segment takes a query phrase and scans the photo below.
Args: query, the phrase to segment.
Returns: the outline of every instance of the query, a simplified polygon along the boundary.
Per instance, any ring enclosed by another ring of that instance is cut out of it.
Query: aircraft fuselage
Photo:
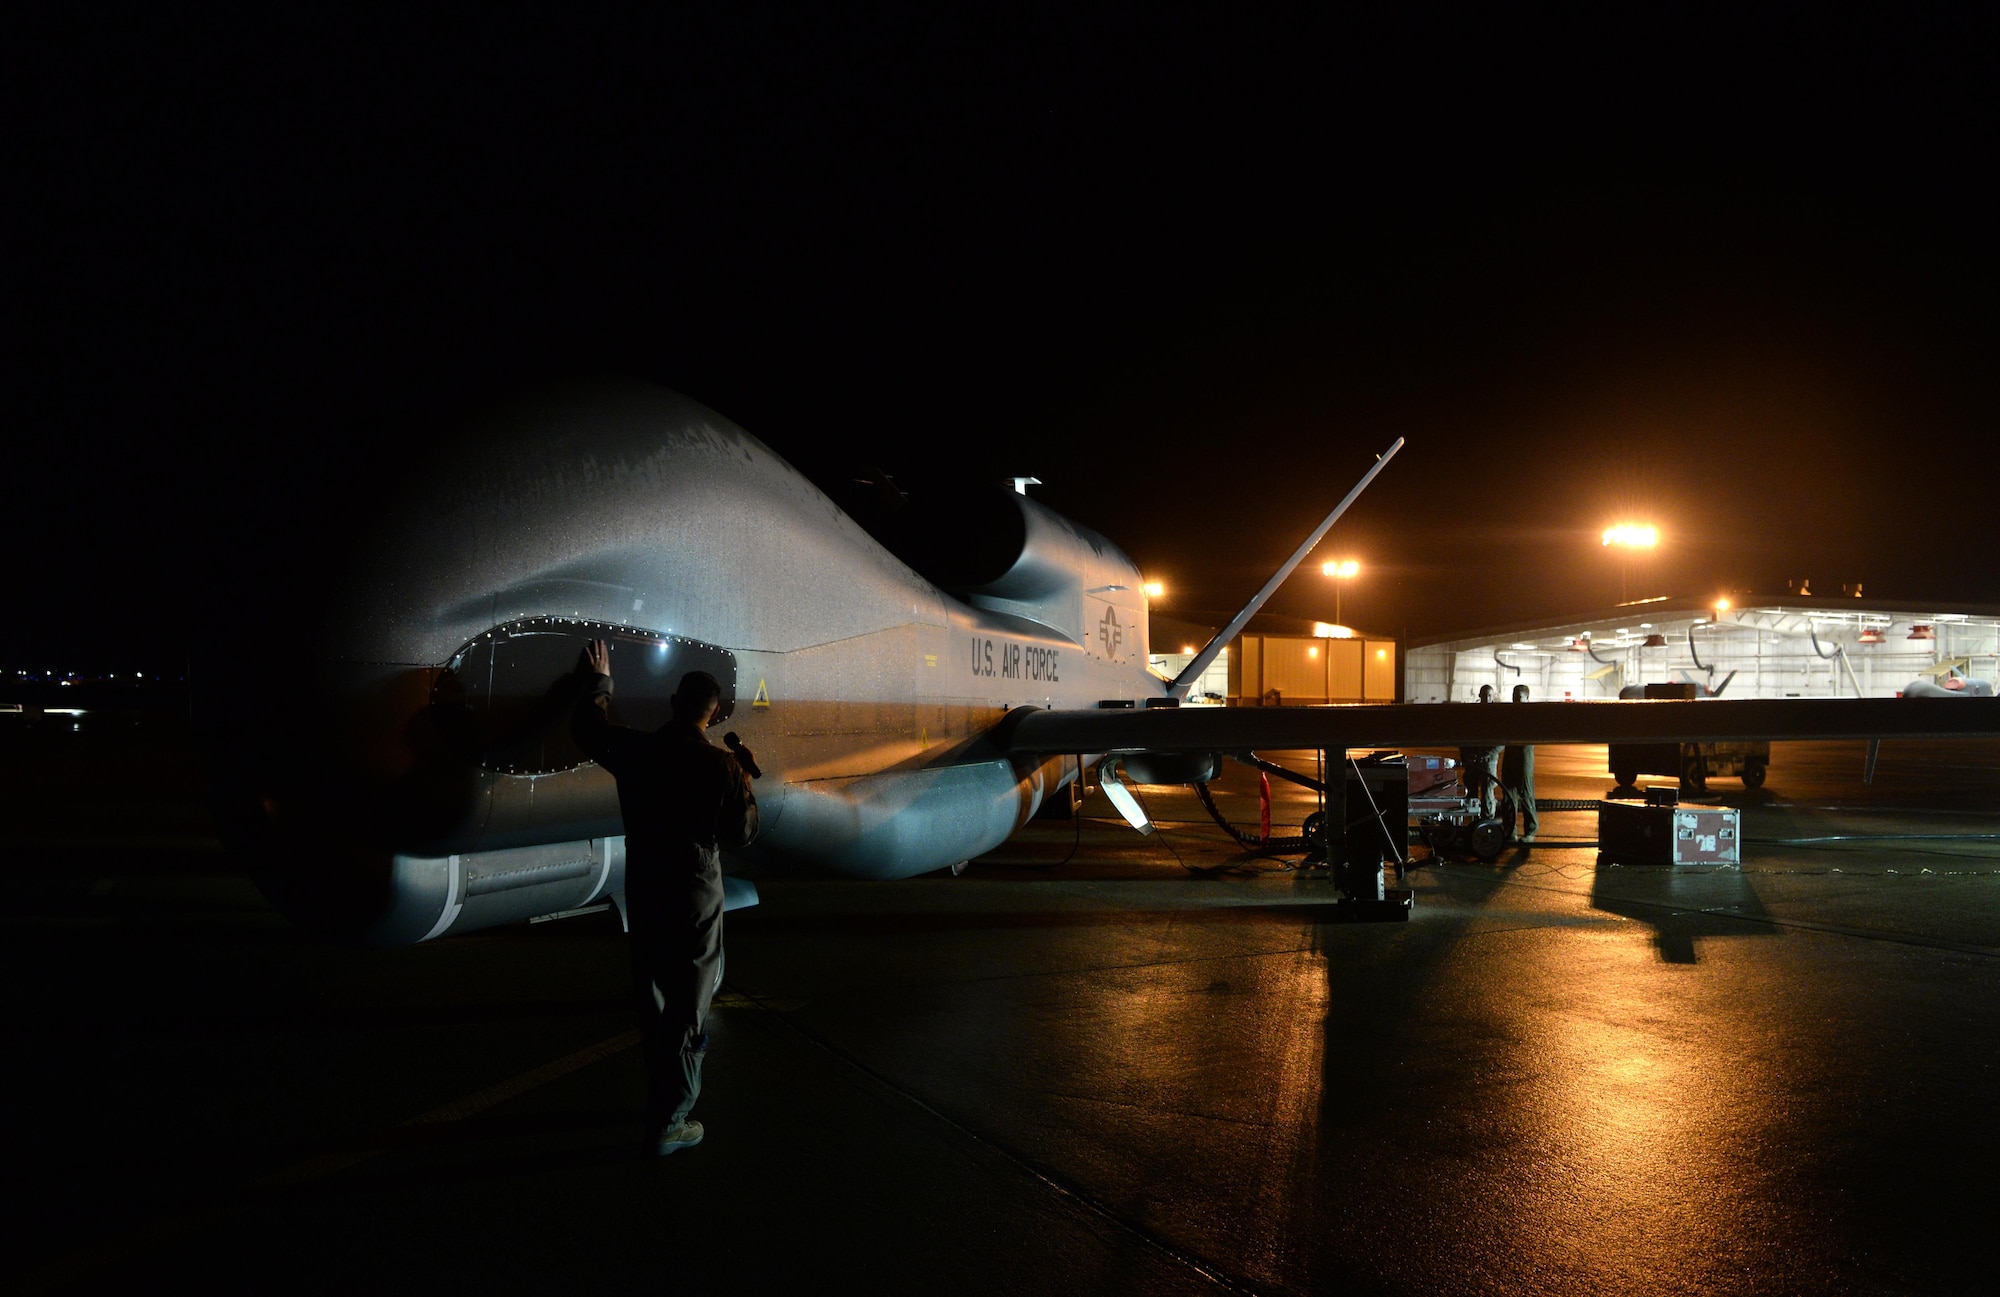
[[[782,459],[714,413],[671,392],[636,385],[595,389],[520,411],[468,456],[450,458],[380,511],[337,572],[309,574],[327,581],[312,642],[317,705],[279,707],[250,687],[211,700],[224,836],[253,854],[274,898],[296,913],[393,943],[579,907],[621,890],[622,834],[613,780],[569,746],[562,680],[590,637],[613,642],[614,707],[629,725],[655,727],[683,670],[710,669],[726,686],[721,722],[757,754],[764,831],[739,864],[874,878],[905,877],[953,864],[994,848],[1078,770],[1078,757],[1012,759],[984,740],[1014,710],[1164,699],[1166,684],[1148,670],[1144,596],[1138,570],[1114,545],[1022,498],[1005,542],[1019,557],[974,588],[948,594],[895,557]]]

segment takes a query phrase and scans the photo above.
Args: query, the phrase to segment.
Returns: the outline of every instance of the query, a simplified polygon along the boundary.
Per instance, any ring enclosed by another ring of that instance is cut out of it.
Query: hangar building
[[[1916,678],[1939,680],[1955,673],[1992,683],[2000,669],[2000,608],[1833,599],[1743,596],[1736,604],[1664,597],[1621,604],[1609,610],[1566,620],[1504,627],[1411,644],[1404,653],[1404,700],[1411,702],[1473,701],[1484,683],[1506,700],[1514,684],[1527,683],[1535,700],[1616,698],[1625,685],[1687,681],[1734,698],[1890,697]]]
[[[1190,691],[1190,704],[1245,706],[1397,701],[1399,643],[1394,637],[1345,626],[1261,613],[1221,653]],[[1151,620],[1152,665],[1165,676],[1173,677],[1190,662],[1196,650],[1216,632],[1213,628],[1153,613]]]

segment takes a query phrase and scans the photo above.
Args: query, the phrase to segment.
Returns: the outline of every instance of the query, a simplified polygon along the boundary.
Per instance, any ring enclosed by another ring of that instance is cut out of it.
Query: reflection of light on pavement
[[[1258,1167],[1256,1220],[1270,1223],[1279,1233],[1267,1243],[1259,1240],[1261,1251],[1280,1252],[1313,1220],[1307,1205],[1293,1201],[1296,1184],[1309,1182],[1318,1148],[1318,1117],[1321,1110],[1328,988],[1324,955],[1301,951],[1260,962],[1270,965],[1254,992],[1271,1089],[1262,1099],[1267,1104]]]
[[[1125,1109],[1148,1159],[1165,1157],[1188,1183],[1205,1182],[1227,1167],[1230,1181],[1214,1188],[1248,1206],[1216,1215],[1212,1227],[1230,1230],[1227,1246],[1238,1256],[1255,1259],[1251,1273],[1275,1272],[1288,1250],[1310,1246],[1317,1203],[1297,1187],[1315,1181],[1328,991],[1325,958],[1314,950],[1293,949],[1254,958],[1181,963],[1120,973],[1124,986],[1104,999],[1101,1029],[1079,1031],[1074,1039],[1088,1055],[1086,1075],[1103,1079],[1088,1098]],[[1220,1140],[1234,1149],[1220,1161],[1203,1154]],[[1099,1116],[1078,1125],[1102,1125]]]
[[[1619,925],[1581,943],[1573,931],[1560,948],[1536,943],[1482,951],[1485,977],[1495,993],[1480,1006],[1497,1036],[1486,1136],[1507,1146],[1504,1187],[1520,1230],[1533,1238],[1553,1290],[1588,1277],[1604,1291],[1727,1291],[1732,1255],[1750,1237],[1784,1228],[1754,1186],[1758,1155],[1785,1120],[1784,1108],[1754,1098],[1768,1085],[1768,1040],[1785,1029],[1754,996],[1746,996],[1721,951],[1696,966],[1664,964],[1643,924]],[[1559,966],[1545,958],[1557,948],[1566,952]]]

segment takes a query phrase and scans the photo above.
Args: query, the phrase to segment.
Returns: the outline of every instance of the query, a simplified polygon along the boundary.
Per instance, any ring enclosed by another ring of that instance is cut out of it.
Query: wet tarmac
[[[1960,1293],[1992,1290],[1987,1231],[2000,1137],[2000,744],[1887,745],[1875,786],[1861,787],[1859,744],[1783,746],[1757,794],[1718,781],[1715,798],[1745,807],[1745,866],[1673,870],[1599,863],[1588,811],[1546,812],[1541,841],[1495,860],[1419,863],[1410,923],[1336,924],[1325,878],[1240,851],[1183,791],[1146,790],[1164,833],[1141,839],[1093,801],[1076,822],[1040,822],[965,872],[890,884],[766,881],[762,906],[730,915],[728,976],[701,1106],[707,1142],[668,1160],[637,1156],[640,1065],[623,1010],[623,939],[605,914],[378,952],[327,945],[288,927],[224,861],[191,808],[198,781],[171,744],[9,745],[4,947],[12,1032],[10,1291],[114,1291],[186,1278],[223,1291],[569,1290],[991,1292],[1524,1293]],[[1539,753],[1543,798],[1590,798],[1607,791],[1601,748]],[[1239,822],[1255,821],[1255,778],[1234,772],[1217,800]],[[1295,825],[1308,807],[1282,784],[1276,820]]]

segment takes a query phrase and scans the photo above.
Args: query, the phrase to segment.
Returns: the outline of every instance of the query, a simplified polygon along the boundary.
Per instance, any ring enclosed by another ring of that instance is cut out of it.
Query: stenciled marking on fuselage
[[[972,675],[982,677],[1055,683],[1059,681],[1060,650],[1035,645],[1016,643],[988,638],[976,638],[970,641],[970,659]]]

